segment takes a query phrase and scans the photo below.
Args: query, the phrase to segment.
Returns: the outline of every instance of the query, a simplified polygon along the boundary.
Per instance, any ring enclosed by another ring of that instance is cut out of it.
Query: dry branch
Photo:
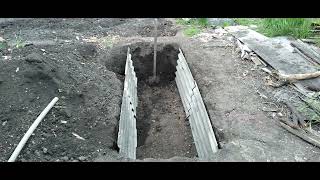
[[[306,133],[304,130],[300,129],[295,129],[284,123],[280,122],[280,125],[287,130],[293,134],[308,142],[309,143],[318,147],[320,147],[320,142],[319,138],[313,135],[313,136],[312,138],[312,134]]]
[[[316,71],[318,72],[309,73],[301,74],[293,74],[287,75],[279,73],[277,73],[277,74],[279,78],[280,79],[291,82],[294,82],[295,81],[308,79],[315,78],[319,76],[320,76],[320,71]]]

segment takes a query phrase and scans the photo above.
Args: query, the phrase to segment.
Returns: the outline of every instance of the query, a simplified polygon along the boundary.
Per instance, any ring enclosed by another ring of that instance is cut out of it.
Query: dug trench
[[[137,43],[128,46],[131,48],[132,59],[138,82],[137,87],[138,101],[136,121],[137,129],[137,159],[144,159],[148,158],[157,159],[168,159],[174,157],[182,157],[195,158],[197,154],[189,122],[186,117],[175,79],[175,74],[179,50],[178,51],[179,46],[176,44],[159,44],[157,48],[157,76],[159,79],[159,83],[151,83],[149,80],[153,73],[153,43]],[[123,47],[123,57],[125,50],[128,47]]]

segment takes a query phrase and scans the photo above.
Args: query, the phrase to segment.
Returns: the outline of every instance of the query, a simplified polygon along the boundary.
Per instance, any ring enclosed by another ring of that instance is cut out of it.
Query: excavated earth
[[[241,60],[235,51],[230,35],[217,36],[214,30],[208,30],[200,36],[189,38],[182,35],[179,27],[170,19],[160,19],[159,33],[159,69],[160,83],[156,85],[149,84],[147,78],[151,75],[152,57],[152,33],[153,23],[152,19],[0,19],[0,36],[6,40],[6,46],[1,46],[0,56],[0,161],[7,161],[14,149],[37,116],[55,96],[60,99],[39,125],[18,157],[17,161],[126,161],[118,156],[117,137],[124,77],[124,68],[128,46],[130,47],[138,78],[138,95],[137,124],[138,134],[137,161],[198,161],[189,124],[185,116],[174,78],[175,59],[179,46],[183,51],[187,61],[200,90],[218,140],[221,147],[212,161],[320,161],[320,150],[291,134],[279,126],[279,119],[290,118],[289,110],[277,102],[273,95],[277,90],[264,85],[265,73],[256,68],[252,62]],[[276,112],[265,110],[279,107]],[[79,139],[74,134],[84,138]]]

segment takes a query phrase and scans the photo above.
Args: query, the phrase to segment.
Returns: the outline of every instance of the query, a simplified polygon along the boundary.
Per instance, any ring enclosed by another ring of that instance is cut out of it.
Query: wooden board
[[[300,40],[292,42],[292,45],[296,47],[301,51],[307,56],[317,63],[320,64],[320,54],[319,54],[306,44],[304,43]]]
[[[283,74],[299,74],[315,72],[317,71],[317,68],[311,63],[297,53],[293,53],[287,43],[280,40],[279,39],[269,38],[244,26],[230,26],[225,28],[226,30],[246,45],[257,54],[265,61],[271,66],[278,71]],[[312,79],[304,80],[294,83],[302,85],[304,88],[309,89],[316,90],[316,91],[320,90],[320,78],[316,78]]]

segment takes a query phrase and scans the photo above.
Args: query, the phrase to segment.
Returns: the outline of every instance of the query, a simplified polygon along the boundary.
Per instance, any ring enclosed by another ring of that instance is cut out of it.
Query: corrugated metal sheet
[[[191,128],[197,151],[198,155],[200,159],[209,159],[214,156],[214,154],[218,149],[217,142],[213,131],[212,126],[197,84],[192,75],[181,49],[179,49],[180,53],[178,55],[179,59],[177,61],[177,65],[176,78],[175,78],[182,101],[186,114],[189,119]]]
[[[120,150],[119,153],[124,157],[132,159],[136,159],[137,136],[136,121],[137,94],[137,80],[133,65],[133,63],[131,59],[130,48],[128,48],[126,63],[125,68],[125,76],[123,96],[122,101],[120,118],[119,125],[118,139],[117,143]]]

